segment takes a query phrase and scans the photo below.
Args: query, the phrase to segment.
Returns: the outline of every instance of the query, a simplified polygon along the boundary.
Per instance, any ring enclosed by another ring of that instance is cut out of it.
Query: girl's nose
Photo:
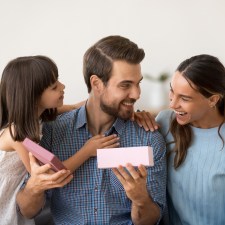
[[[65,89],[65,85],[59,81],[60,87],[60,89],[64,90]]]

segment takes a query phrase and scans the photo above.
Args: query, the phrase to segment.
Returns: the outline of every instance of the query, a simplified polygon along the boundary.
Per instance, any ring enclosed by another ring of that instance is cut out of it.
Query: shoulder
[[[156,121],[159,123],[164,121],[168,122],[166,121],[171,121],[172,117],[173,119],[174,114],[173,110],[169,109],[164,110],[160,111],[156,117]]]
[[[166,133],[168,133],[172,119],[175,117],[175,113],[171,110],[169,109],[167,110],[160,111],[156,118],[156,122],[158,123],[160,127],[160,131],[163,135],[164,137]]]
[[[134,121],[128,121],[126,124],[126,132],[123,132],[124,137],[125,136],[129,139],[133,138],[132,137],[140,144],[142,141],[143,143],[141,144],[144,144],[152,146],[159,148],[164,148],[165,144],[165,141],[163,136],[160,131],[156,130],[152,132],[153,131],[147,131],[142,127],[141,127]],[[129,138],[128,137],[129,134]]]
[[[57,117],[54,121],[47,122],[43,124],[43,130],[48,129],[56,128],[59,129],[65,127],[67,127],[74,122],[75,119],[76,121],[76,117],[78,110],[76,110],[78,109],[74,110],[61,114],[58,116]]]
[[[11,136],[9,129],[9,127],[6,128],[0,131],[0,149],[4,149],[6,151],[10,151],[15,150],[15,144],[18,142],[15,142]],[[14,132],[14,128],[12,126],[12,132]]]

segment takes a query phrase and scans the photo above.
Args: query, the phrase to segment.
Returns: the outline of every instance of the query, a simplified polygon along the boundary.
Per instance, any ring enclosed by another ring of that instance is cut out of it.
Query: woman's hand
[[[156,123],[154,116],[153,117],[150,113],[143,110],[144,111],[140,111],[134,112],[132,117],[131,120],[136,121],[140,127],[142,127],[147,131],[153,131],[158,129],[159,128],[159,124]]]

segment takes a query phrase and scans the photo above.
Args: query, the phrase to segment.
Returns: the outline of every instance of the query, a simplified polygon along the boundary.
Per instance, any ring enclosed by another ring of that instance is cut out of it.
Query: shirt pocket
[[[114,171],[110,170],[109,175],[110,186],[106,189],[108,198],[108,200],[115,210],[124,210],[124,212],[131,209],[131,201],[126,195],[126,193],[123,186],[116,176],[113,172]]]

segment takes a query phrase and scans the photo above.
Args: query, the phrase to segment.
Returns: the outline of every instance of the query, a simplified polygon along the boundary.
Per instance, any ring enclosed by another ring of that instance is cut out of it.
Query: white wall
[[[49,56],[57,63],[60,75],[60,79],[66,86],[65,103],[73,103],[87,98],[87,91],[83,80],[82,71],[82,57],[87,48],[99,39],[108,35],[117,34],[125,36],[129,38],[145,49],[146,57],[142,64],[142,74],[149,73],[155,76],[164,71],[172,73],[180,62],[193,55],[205,53],[215,55],[225,64],[225,0],[115,0],[111,1],[107,0],[0,0],[0,70],[1,72],[8,61],[19,56],[40,54]],[[142,95],[141,99],[137,105],[138,108],[156,108],[158,99],[160,94],[154,92],[152,84],[148,81],[144,80],[142,84]]]

